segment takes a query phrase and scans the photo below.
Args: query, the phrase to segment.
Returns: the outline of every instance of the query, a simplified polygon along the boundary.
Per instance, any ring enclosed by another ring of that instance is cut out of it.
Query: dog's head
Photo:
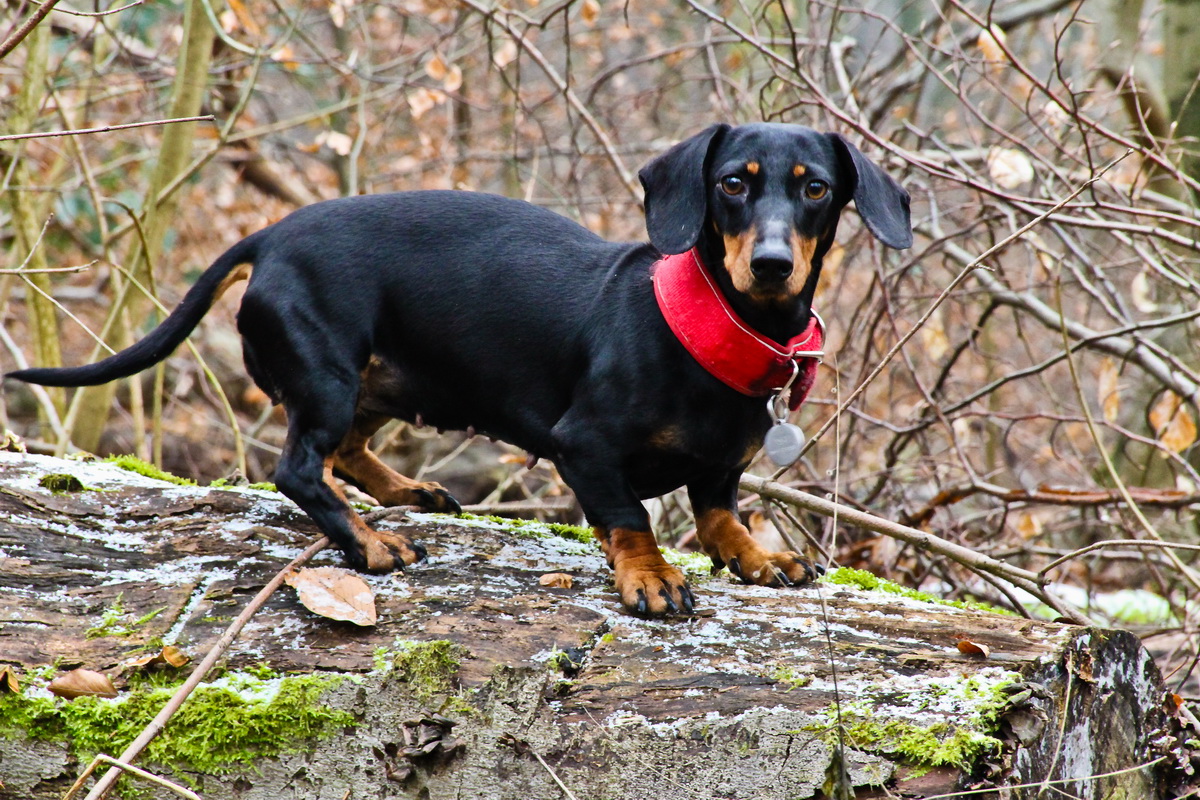
[[[820,133],[802,126],[764,123],[735,127],[717,124],[678,144],[647,164],[638,174],[644,187],[647,226],[651,242],[662,254],[682,253],[703,242],[705,252],[719,254],[734,290],[756,301],[786,302],[815,287],[816,269],[832,244],[841,211],[852,199],[869,231],[884,244],[901,250],[912,245],[908,192],[839,134]]]

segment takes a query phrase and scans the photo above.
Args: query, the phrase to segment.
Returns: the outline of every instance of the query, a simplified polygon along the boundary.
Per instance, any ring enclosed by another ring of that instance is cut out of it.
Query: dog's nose
[[[757,243],[754,248],[750,263],[751,272],[756,280],[767,282],[779,282],[789,278],[794,268],[792,251],[786,242],[774,239]]]

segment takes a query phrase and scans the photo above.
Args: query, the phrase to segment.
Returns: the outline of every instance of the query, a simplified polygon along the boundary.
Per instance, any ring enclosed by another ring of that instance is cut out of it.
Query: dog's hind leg
[[[318,527],[344,554],[351,567],[362,571],[387,572],[424,559],[425,550],[402,533],[373,531],[346,501],[332,475],[338,448],[353,429],[361,380],[358,371],[345,367],[356,360],[352,340],[335,338],[290,321],[297,313],[278,297],[254,291],[253,284],[245,297],[238,317],[246,363],[257,384],[286,408],[288,423],[287,439],[274,478],[279,490],[311,517]]]
[[[333,455],[332,466],[336,472],[344,475],[385,506],[416,505],[426,510],[454,513],[462,511],[459,503],[441,486],[434,482],[419,482],[401,475],[378,458],[369,448],[370,438],[389,418],[381,415],[366,415],[358,413],[350,430]]]
[[[321,404],[319,414],[313,414],[307,402],[302,408],[288,407],[289,431],[283,455],[276,469],[275,480],[281,492],[294,501],[343,552],[350,565],[361,571],[386,572],[402,568],[425,558],[425,549],[402,533],[376,531],[370,528],[352,508],[333,479],[334,452],[350,426],[353,412],[351,407],[340,413],[328,403]]]

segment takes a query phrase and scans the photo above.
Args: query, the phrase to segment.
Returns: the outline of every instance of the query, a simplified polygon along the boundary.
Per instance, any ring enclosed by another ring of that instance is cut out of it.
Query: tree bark
[[[163,241],[177,201],[175,193],[162,197],[165,190],[183,173],[191,158],[197,122],[186,122],[164,127],[157,161],[147,190],[140,230],[144,235],[144,241],[135,230],[128,265],[133,275],[145,288],[153,287],[154,267],[162,252]],[[174,119],[196,116],[200,111],[208,80],[208,74],[215,35],[200,4],[205,0],[188,0],[185,9],[183,41],[177,61],[169,116]],[[117,383],[79,389],[82,396],[74,402],[80,404],[71,434],[72,440],[81,450],[96,451],[105,428]],[[131,332],[124,329],[120,321],[127,310],[131,319],[157,318],[157,311],[139,289],[127,285],[128,280],[119,280],[116,285],[125,287],[111,307],[105,326],[106,339],[117,350],[129,344]]]
[[[1163,710],[1164,688],[1154,663],[1131,633],[1040,622],[831,583],[785,591],[743,586],[725,576],[707,577],[707,558],[679,557],[692,576],[701,611],[695,618],[645,622],[622,613],[596,545],[537,524],[390,512],[374,524],[408,531],[429,547],[430,560],[401,574],[367,577],[380,618],[373,628],[332,621],[302,608],[290,587],[277,592],[226,654],[226,672],[187,701],[207,710],[173,720],[138,766],[192,787],[207,800],[341,800],[345,798],[561,798],[566,786],[577,798],[811,798],[841,772],[854,797],[924,797],[957,790],[1053,782],[1075,798],[1169,798],[1181,749]],[[126,724],[136,710],[152,716],[162,703],[147,703],[148,686],[178,683],[187,672],[120,665],[171,643],[198,661],[252,594],[318,533],[289,500],[262,490],[172,486],[101,462],[83,463],[0,451],[0,663],[16,666],[22,690],[0,696],[0,799],[57,800],[101,745],[113,756],[138,732]],[[77,666],[112,676],[119,698],[46,699],[46,681]],[[272,724],[270,700],[296,680],[321,680],[319,699]],[[570,588],[543,587],[538,578],[552,571],[571,575]],[[999,789],[976,797],[1034,797],[1037,791]],[[317,565],[340,565],[336,551],[318,554]],[[219,716],[237,703],[244,705],[235,724]],[[151,797],[173,797],[163,789],[138,784]],[[241,699],[214,704],[221,690]]]

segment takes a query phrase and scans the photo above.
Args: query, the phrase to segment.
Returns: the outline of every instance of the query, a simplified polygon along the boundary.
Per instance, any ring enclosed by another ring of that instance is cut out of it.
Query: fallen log
[[[785,592],[745,586],[708,573],[707,558],[671,554],[693,577],[701,612],[694,618],[647,622],[622,614],[602,556],[585,532],[563,526],[397,512],[381,514],[375,525],[409,530],[429,548],[430,560],[401,574],[366,576],[378,617],[373,626],[334,621],[308,610],[288,586],[275,593],[227,652],[221,669],[206,680],[146,751],[137,765],[212,800],[387,798],[732,798],[762,800],[820,797],[840,780],[859,797],[930,797],[966,788],[996,789],[979,797],[1032,797],[1045,784],[1076,797],[1169,797],[1179,755],[1157,668],[1132,634],[1015,618],[980,608],[948,605],[890,586],[872,590],[870,577],[843,570],[816,586]],[[120,754],[192,668],[163,653],[202,657],[253,594],[319,533],[289,501],[266,489],[181,486],[102,462],[70,461],[0,451],[0,670],[0,798],[59,799],[96,753]],[[117,697],[60,698],[47,690],[51,679],[77,667],[106,675]],[[170,790],[124,775],[117,788],[150,797],[178,797]],[[336,551],[315,556],[313,566],[341,566]]]

